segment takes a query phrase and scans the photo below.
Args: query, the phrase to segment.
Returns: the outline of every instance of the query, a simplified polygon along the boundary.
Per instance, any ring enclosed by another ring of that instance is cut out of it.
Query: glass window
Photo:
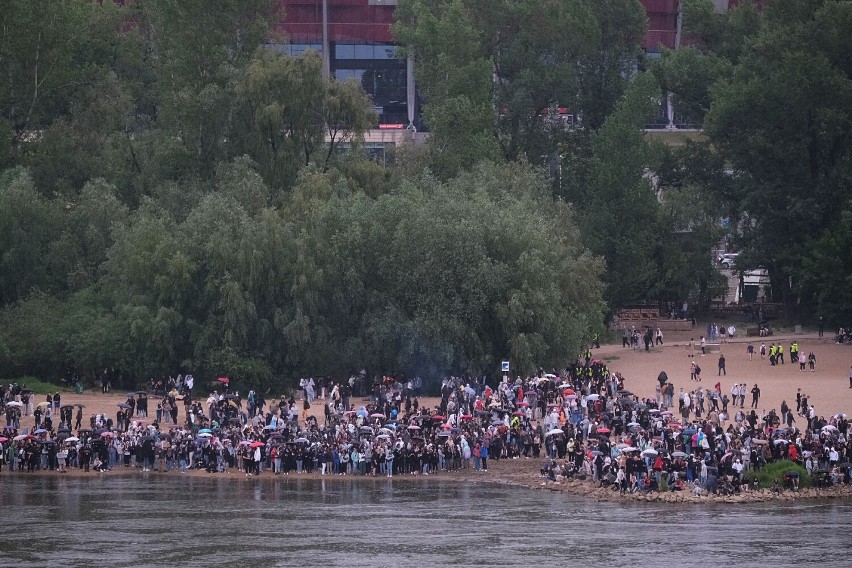
[[[335,59],[355,59],[355,46],[350,44],[337,44],[335,47]]]
[[[396,47],[391,45],[376,45],[374,51],[374,55],[375,59],[397,59],[396,52]]]
[[[355,45],[354,48],[355,55],[355,59],[374,59],[374,45]]]
[[[300,55],[306,51],[312,50],[322,53],[322,48],[321,44],[307,44],[295,43],[290,45],[290,55],[295,56]]]
[[[339,69],[335,71],[335,76],[338,81],[345,81],[353,77],[359,84],[363,84],[363,77],[366,70],[360,69]]]

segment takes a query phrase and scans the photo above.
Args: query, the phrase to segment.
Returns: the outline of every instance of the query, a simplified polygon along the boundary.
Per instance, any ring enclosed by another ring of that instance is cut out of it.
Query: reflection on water
[[[852,533],[852,503],[844,501],[772,504],[684,506],[601,503],[566,495],[503,486],[420,480],[333,480],[124,477],[63,478],[41,477],[32,479],[2,475],[0,502],[6,523],[0,555],[0,565],[123,566],[212,566],[234,561],[255,566],[315,565],[334,566],[423,566],[427,565],[486,566],[627,565],[659,565],[661,553],[665,564],[698,563],[787,566],[803,563],[845,567]]]

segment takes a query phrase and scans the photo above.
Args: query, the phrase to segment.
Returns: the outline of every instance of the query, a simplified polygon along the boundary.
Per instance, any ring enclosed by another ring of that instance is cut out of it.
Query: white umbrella
[[[620,449],[622,453],[627,453],[639,451],[639,448],[634,447],[630,446],[628,446]]]
[[[79,440],[79,438],[77,437],[73,437],[73,436],[65,439],[65,442],[78,442]]]
[[[564,433],[563,430],[559,429],[552,429],[545,434],[548,436],[562,434]]]
[[[589,400],[597,401],[600,397],[598,394],[591,394],[586,397]]]
[[[641,452],[642,457],[643,456],[654,456],[658,455],[658,453],[655,449],[648,448]]]
[[[16,401],[11,401],[7,403],[6,406],[12,406],[21,407],[24,405],[20,402]]]
[[[550,373],[546,374],[543,376],[550,379],[554,378],[556,378],[558,377],[554,374],[548,374]]]

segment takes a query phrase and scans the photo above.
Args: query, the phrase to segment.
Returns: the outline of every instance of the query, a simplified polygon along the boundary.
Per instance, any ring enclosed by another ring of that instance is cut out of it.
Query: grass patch
[[[14,380],[4,380],[3,383],[7,384],[16,383],[22,388],[27,388],[32,389],[34,393],[39,394],[55,393],[56,392],[64,393],[71,392],[71,389],[59,385],[48,381],[44,381],[35,377],[29,376],[25,376]]]
[[[777,481],[780,486],[784,487],[784,475],[790,471],[795,471],[799,473],[800,479],[799,488],[806,488],[812,485],[810,476],[806,469],[800,464],[787,460],[783,460],[768,464],[758,471],[753,471],[748,474],[747,478],[750,485],[755,478],[759,481],[760,488],[769,489]]]

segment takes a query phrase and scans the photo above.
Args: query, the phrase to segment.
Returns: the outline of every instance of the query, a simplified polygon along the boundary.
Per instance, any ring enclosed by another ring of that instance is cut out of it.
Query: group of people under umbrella
[[[463,469],[486,472],[490,460],[545,457],[539,473],[547,479],[584,478],[624,491],[684,490],[734,492],[748,490],[748,473],[776,460],[788,459],[805,465],[819,483],[849,483],[852,452],[848,443],[848,421],[843,413],[817,420],[805,431],[784,427],[774,410],[760,418],[739,416],[729,422],[714,412],[695,418],[675,412],[655,399],[641,399],[628,390],[620,373],[611,373],[603,362],[588,356],[560,374],[540,372],[527,378],[504,378],[492,388],[483,381],[450,376],[442,385],[440,403],[431,409],[411,403],[410,399],[380,392],[357,408],[329,405],[323,418],[300,415],[295,399],[270,405],[267,412],[246,411],[238,394],[211,394],[206,410],[199,402],[185,399],[184,421],[177,421],[177,397],[161,404],[170,411],[153,421],[140,404],[146,393],[128,393],[128,402],[121,404],[116,421],[102,415],[92,416],[86,428],[72,427],[70,411],[60,413],[58,426],[22,431],[9,423],[0,438],[0,467],[21,471],[82,469],[106,472],[115,468],[185,472],[194,468],[215,472],[238,471],[246,475],[296,475],[315,472],[321,475],[424,475]],[[786,481],[794,487],[799,479],[792,472]]]

